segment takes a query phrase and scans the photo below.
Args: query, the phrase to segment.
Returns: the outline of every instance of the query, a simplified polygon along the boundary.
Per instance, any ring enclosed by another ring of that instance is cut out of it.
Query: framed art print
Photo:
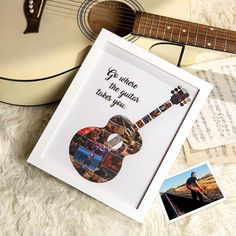
[[[149,207],[174,160],[209,93],[212,86],[196,77],[127,41],[113,34],[106,30],[102,30],[80,69],[30,156],[28,162],[36,166],[91,196],[136,220],[141,223]]]

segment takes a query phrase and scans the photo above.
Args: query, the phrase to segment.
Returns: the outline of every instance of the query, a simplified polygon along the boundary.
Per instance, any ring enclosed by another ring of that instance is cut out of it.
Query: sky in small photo
[[[188,170],[176,175],[166,179],[163,183],[159,191],[160,192],[166,192],[168,189],[177,187],[178,186],[184,184],[189,177],[191,177],[191,172],[196,172],[197,174],[197,178],[200,178],[206,175],[207,174],[212,174],[207,164],[208,163],[205,163],[201,165]]]

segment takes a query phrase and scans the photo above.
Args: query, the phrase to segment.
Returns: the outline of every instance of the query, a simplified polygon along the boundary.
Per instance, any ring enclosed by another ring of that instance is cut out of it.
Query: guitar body
[[[134,123],[125,117],[120,115],[113,116],[108,122],[106,126],[102,128],[96,127],[88,127],[80,130],[72,137],[69,147],[69,154],[71,162],[78,173],[84,178],[92,182],[101,183],[109,181],[115,177],[121,169],[123,160],[126,156],[137,153],[142,148],[142,138],[138,131],[140,129],[156,118],[174,105],[180,105],[181,107],[191,101],[188,91],[180,86],[179,86],[171,91],[171,98],[160,106],[156,108],[144,117]]]
[[[52,102],[61,99],[79,67],[90,46],[93,42],[82,33],[78,25],[76,11],[67,11],[61,8],[51,7],[46,5],[43,12],[38,33],[24,34],[27,24],[23,10],[24,0],[1,0],[0,19],[1,38],[0,49],[0,101],[12,104],[29,105],[38,105]],[[171,15],[183,19],[189,19],[189,11],[188,0],[167,0],[164,4],[163,0],[151,1],[138,0],[139,8],[143,10],[158,14]],[[148,50],[157,40],[136,37],[134,42]],[[171,53],[166,53],[166,47],[164,55],[173,55],[173,49]],[[121,0],[129,5],[131,1]],[[55,10],[63,10],[64,14]],[[181,9],[176,13],[176,8]]]
[[[34,0],[35,3],[40,1],[45,3],[42,13],[38,32],[23,34],[29,29],[27,23],[32,23],[30,19],[27,21],[23,10],[24,2],[26,9],[29,5],[28,1],[24,0],[1,0],[0,19],[1,38],[0,45],[0,101],[12,104],[27,105],[37,105],[49,103],[61,99],[77,71],[90,47],[95,39],[93,32],[87,32],[87,23],[89,16],[96,27],[97,21],[96,14],[101,22],[108,19],[108,22],[116,22],[115,14],[116,10],[111,13],[104,14],[104,10],[96,12],[96,4],[104,1],[100,0],[95,2],[86,0],[80,2],[72,1],[71,5],[66,5],[69,1],[61,0],[63,6],[59,1],[43,0]],[[168,0],[164,1],[160,0],[153,1],[137,0],[120,0],[131,10],[143,11],[168,16],[172,16],[184,20],[190,20],[190,13],[189,0]],[[171,44],[166,44],[166,42],[148,38],[133,36],[128,33],[125,38],[171,62],[177,64],[182,47]],[[187,47],[192,50],[186,50],[181,65],[192,64],[199,52],[205,51],[199,48]],[[119,16],[128,19],[123,10]],[[159,44],[153,48],[152,46],[157,43]]]
[[[24,34],[26,27],[26,21],[23,9],[24,1],[20,0],[16,1],[12,0],[1,0],[0,21],[1,36],[0,51],[0,100],[12,104],[33,105],[44,104],[58,100],[62,97],[65,92],[83,59],[86,49],[91,42],[80,32],[77,23],[76,18],[72,19],[67,17],[57,16],[47,13],[45,7],[42,17],[39,32],[37,33]],[[78,68],[73,70],[74,66]]]
[[[134,134],[128,136],[125,131],[128,128],[134,124],[125,117],[118,115],[111,118],[105,127],[101,128],[95,127],[90,127],[82,129],[75,134],[72,139],[70,143],[69,152],[71,161],[73,165],[79,174],[84,178],[90,181],[98,183],[106,182],[112,179],[117,175],[121,168],[123,160],[127,155],[134,154],[138,152],[141,148],[142,144],[142,140],[140,134],[137,132],[132,133]],[[116,143],[114,146],[114,139]]]

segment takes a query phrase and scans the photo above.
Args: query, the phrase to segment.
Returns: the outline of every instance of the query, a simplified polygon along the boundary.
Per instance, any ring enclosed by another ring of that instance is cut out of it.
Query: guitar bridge
[[[26,18],[27,24],[27,26],[24,32],[24,34],[29,33],[37,33],[39,30],[40,23],[42,15],[43,10],[46,2],[46,0],[25,0],[24,5],[24,13]]]

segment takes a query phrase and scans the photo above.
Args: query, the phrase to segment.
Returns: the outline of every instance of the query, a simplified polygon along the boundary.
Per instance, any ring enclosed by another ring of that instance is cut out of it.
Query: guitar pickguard
[[[142,143],[141,135],[137,132],[132,133],[134,134],[128,136],[125,132],[126,129],[133,125],[131,121],[130,121],[125,117],[119,115],[111,118],[105,127],[101,128],[95,127],[90,127],[82,129],[75,134],[70,143],[69,152],[72,163],[75,168],[81,176],[90,181],[99,183],[106,182],[112,179],[117,175],[121,168],[123,160],[126,155],[137,153],[141,149]],[[116,145],[118,146],[111,147],[111,141],[109,141],[109,137],[115,136],[113,135],[115,134],[121,137],[122,141]]]

